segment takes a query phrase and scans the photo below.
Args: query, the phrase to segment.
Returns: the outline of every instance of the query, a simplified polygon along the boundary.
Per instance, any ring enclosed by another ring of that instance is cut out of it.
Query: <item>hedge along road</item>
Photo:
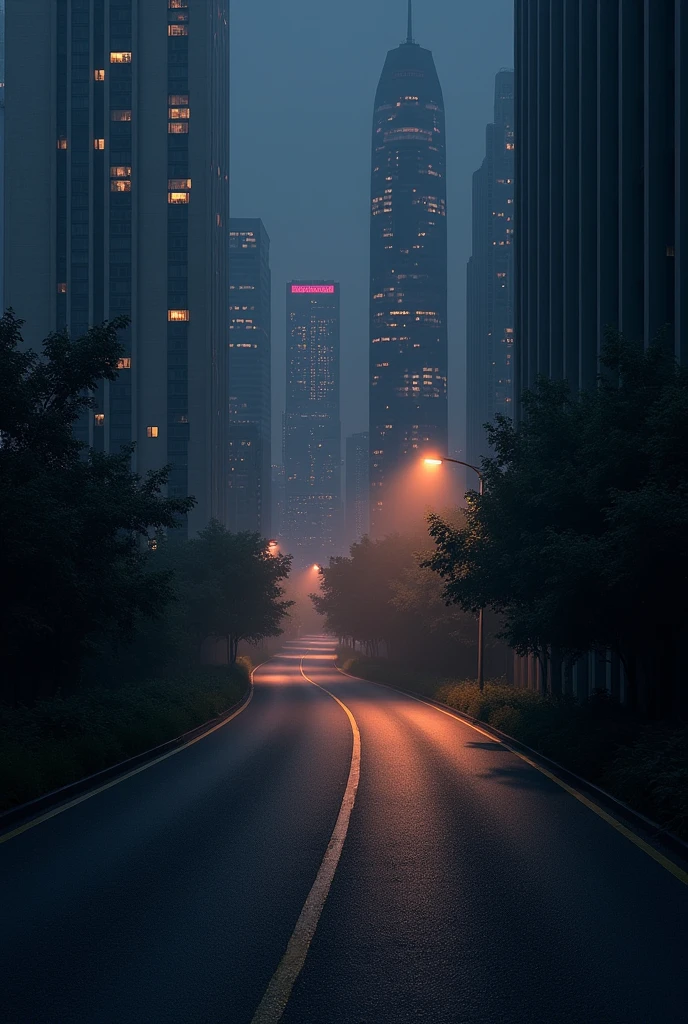
[[[242,713],[204,740],[0,844],[1,1020],[21,1022],[198,1022],[314,1024],[442,1024],[500,1022],[666,1024],[685,1020],[688,886],[556,783],[481,732],[407,695],[339,675],[332,663],[333,645],[322,637],[296,642],[256,674],[254,698]],[[360,744],[360,780],[356,771],[356,733]]]

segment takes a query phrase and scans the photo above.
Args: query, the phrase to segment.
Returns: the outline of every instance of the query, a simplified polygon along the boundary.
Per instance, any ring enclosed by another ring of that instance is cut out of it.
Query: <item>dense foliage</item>
[[[266,543],[256,534],[231,535],[219,523],[211,523],[199,537],[184,542],[175,528],[194,503],[194,498],[174,499],[164,496],[167,473],[165,468],[141,478],[131,471],[132,445],[115,454],[96,453],[76,440],[73,427],[94,405],[90,396],[101,380],[114,380],[122,351],[117,332],[127,325],[124,319],[92,328],[85,337],[73,340],[65,332],[49,336],[40,355],[23,347],[20,322],[10,310],[0,321],[0,576],[0,703],[27,705],[75,690],[80,684],[152,678],[183,663],[188,671],[202,664],[207,638],[224,638],[229,662],[235,663],[239,641],[255,642],[278,634],[289,607],[280,585],[290,571],[290,558],[270,556]]]
[[[66,332],[51,335],[44,343],[42,356],[22,347],[21,323],[10,310],[0,321],[0,575],[4,583],[0,595],[0,698],[13,703],[48,696],[79,681],[83,660],[112,640],[129,638],[139,617],[154,614],[171,596],[169,575],[151,568],[144,539],[153,531],[172,528],[193,503],[192,499],[167,499],[161,493],[167,477],[163,470],[141,479],[130,471],[131,448],[112,456],[87,450],[74,438],[73,424],[93,406],[89,395],[101,379],[114,380],[122,350],[116,334],[127,323],[123,319],[91,329],[85,337],[72,341]]]
[[[563,654],[575,657],[592,650],[618,652],[627,673],[629,702],[654,717],[685,711],[686,691],[679,683],[678,653],[684,649],[688,592],[688,370],[680,368],[660,340],[645,352],[616,335],[609,335],[603,356],[605,373],[594,390],[573,396],[566,383],[541,379],[523,398],[523,420],[516,426],[503,417],[488,429],[494,456],[484,461],[485,495],[470,494],[465,523],[457,527],[440,516],[431,516],[431,532],[437,549],[426,564],[443,577],[445,597],[468,612],[486,605],[504,617],[503,637],[521,654],[535,654],[543,661]]]
[[[315,607],[324,616],[327,630],[348,642],[360,644],[371,656],[384,652],[397,661],[474,674],[477,629],[475,617],[461,612],[444,601],[440,582],[433,573],[421,565],[429,539],[419,531],[417,535],[393,535],[374,541],[367,537],[352,546],[349,557],[331,558],[328,566],[321,569],[321,593],[311,596]]]

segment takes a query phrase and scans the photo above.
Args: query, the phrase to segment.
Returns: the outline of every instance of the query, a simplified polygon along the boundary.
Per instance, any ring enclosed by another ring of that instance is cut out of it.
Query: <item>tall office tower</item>
[[[372,156],[370,336],[370,500],[372,533],[378,536],[386,531],[386,504],[396,474],[425,451],[445,455],[448,446],[447,369],[447,257],[445,125],[443,97],[432,54],[414,42],[410,1],[407,42],[388,53],[375,98]]]
[[[271,506],[272,510],[271,517],[271,525],[273,537],[280,538],[284,535],[284,530],[283,525],[284,521],[285,499],[285,470],[284,465],[275,464],[271,468]]]
[[[194,495],[198,501],[183,529],[194,534],[213,517],[227,521],[227,397],[229,174],[229,47],[228,0],[6,0],[5,302],[26,320],[25,340],[35,347],[50,330],[67,327],[75,337],[97,322],[124,314],[131,318],[118,380],[97,389],[96,407],[79,426],[78,436],[98,450],[118,451],[121,445],[136,442],[133,466],[139,474],[170,464],[169,495]]]
[[[4,149],[5,125],[4,91],[5,73],[5,0],[0,0],[0,315],[4,310],[4,297],[3,293],[4,283]]]
[[[330,281],[304,281],[287,284],[287,376],[285,430],[285,511],[284,534],[298,565],[322,561],[339,550],[341,520],[340,335],[340,302],[339,285]]]
[[[467,272],[467,461],[476,466],[489,451],[483,424],[493,420],[496,414],[512,415],[513,405],[513,252],[514,214],[514,72],[502,69],[496,76],[494,123],[488,125],[486,135],[486,155],[481,167],[473,174],[473,248]]]
[[[270,240],[261,220],[232,218],[230,222],[230,329],[229,352],[229,497],[228,518],[230,528],[235,532],[258,532],[268,538],[272,530],[271,487],[271,275],[269,261]]]
[[[369,477],[369,432],[351,434],[346,440],[345,489],[345,528],[347,545],[353,544],[369,532],[369,502],[370,498]]]
[[[682,362],[688,362],[688,259],[682,251],[688,228],[688,17],[684,0],[516,0],[516,18],[516,374],[518,391],[532,383],[537,374],[570,380],[573,389],[592,387],[599,370],[599,355],[605,324],[647,344],[667,324],[667,339]]]

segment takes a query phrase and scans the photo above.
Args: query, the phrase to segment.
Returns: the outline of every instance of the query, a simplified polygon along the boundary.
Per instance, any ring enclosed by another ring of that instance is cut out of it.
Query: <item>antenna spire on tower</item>
[[[411,45],[414,41],[413,36],[413,15],[412,0],[408,0],[408,28],[407,43]]]

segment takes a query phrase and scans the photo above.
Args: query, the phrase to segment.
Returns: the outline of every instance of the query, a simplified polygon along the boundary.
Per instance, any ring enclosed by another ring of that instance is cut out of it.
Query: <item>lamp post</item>
[[[479,612],[478,633],[478,682],[481,693],[484,688],[484,610],[482,606]],[[463,466],[472,470],[476,473],[479,479],[479,495],[482,497],[484,493],[484,478],[480,469],[474,465],[455,459],[447,457],[440,458],[426,458],[424,461],[426,465],[433,465],[438,466],[444,463],[450,463]]]

